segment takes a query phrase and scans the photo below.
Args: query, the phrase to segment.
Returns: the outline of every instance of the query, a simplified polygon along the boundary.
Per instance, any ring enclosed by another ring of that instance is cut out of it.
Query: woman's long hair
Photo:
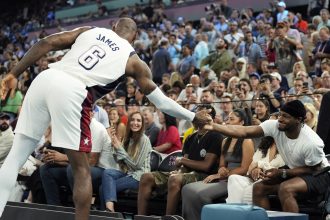
[[[123,142],[124,148],[130,157],[134,160],[136,160],[138,154],[140,149],[138,145],[144,133],[144,126],[145,128],[143,117],[141,113],[137,111],[130,114],[128,118],[128,124],[127,122],[125,137]],[[132,120],[132,117],[137,114],[140,115],[142,120],[142,126],[140,130],[136,132],[133,132],[130,127],[130,124]],[[132,143],[130,146],[130,142],[132,139]]]
[[[118,115],[118,120],[114,123],[116,124],[111,124],[112,122],[111,123],[109,119],[109,121],[111,125],[115,127],[116,130],[121,121],[121,119],[118,113],[118,111],[116,107],[111,107],[109,110],[109,115],[112,111],[116,111]]]
[[[274,143],[274,141],[273,137],[269,136],[266,136],[262,138],[260,143],[258,147],[258,149],[262,152],[262,156],[265,157],[266,157],[268,150]],[[276,150],[276,155],[278,152],[276,148]]]
[[[165,122],[166,130],[171,126],[173,126],[177,127],[177,123],[176,118],[165,113],[163,113]]]

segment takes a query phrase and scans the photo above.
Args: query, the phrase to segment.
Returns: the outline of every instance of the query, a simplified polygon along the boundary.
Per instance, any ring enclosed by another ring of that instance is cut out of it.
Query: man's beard
[[[4,122],[5,123],[0,124],[0,131],[2,131],[2,132],[7,130],[9,127],[9,125],[8,124]]]

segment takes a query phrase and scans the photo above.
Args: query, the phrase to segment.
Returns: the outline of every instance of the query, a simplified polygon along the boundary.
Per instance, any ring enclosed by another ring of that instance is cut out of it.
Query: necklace
[[[201,134],[198,134],[196,135],[198,146],[200,142],[208,132],[207,130],[205,133],[200,135]]]

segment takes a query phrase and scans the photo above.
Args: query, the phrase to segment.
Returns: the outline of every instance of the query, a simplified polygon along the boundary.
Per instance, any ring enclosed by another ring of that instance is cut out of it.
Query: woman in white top
[[[226,200],[227,203],[243,203],[252,204],[252,191],[254,183],[260,181],[262,176],[265,171],[274,168],[278,168],[284,166],[285,164],[281,156],[279,155],[273,138],[269,136],[263,138],[258,148],[253,157],[253,160],[249,167],[247,175],[243,176],[234,174],[229,176],[228,181],[228,197]]]

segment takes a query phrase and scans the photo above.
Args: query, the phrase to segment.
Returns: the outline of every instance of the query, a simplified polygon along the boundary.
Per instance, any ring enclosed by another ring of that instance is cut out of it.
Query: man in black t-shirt
[[[177,158],[175,162],[178,168],[177,170],[170,172],[163,172],[159,171],[143,174],[140,180],[138,198],[138,214],[143,215],[147,214],[148,206],[148,202],[154,189],[161,189],[168,192],[167,199],[166,214],[171,215],[176,213],[176,209],[179,201],[181,188],[186,184],[202,180],[208,175],[217,171],[218,160],[220,156],[221,148],[223,137],[220,133],[205,130],[202,128],[197,128],[197,132],[188,137],[184,144],[183,153],[185,157]],[[205,109],[205,108],[213,110],[209,113],[214,118],[216,113],[213,107],[208,104],[198,106],[198,111]]]

